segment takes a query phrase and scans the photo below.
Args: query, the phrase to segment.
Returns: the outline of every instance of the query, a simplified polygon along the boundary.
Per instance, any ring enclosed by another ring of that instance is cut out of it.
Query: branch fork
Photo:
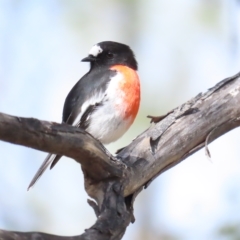
[[[205,147],[208,156],[210,157],[210,152],[207,145],[224,134],[240,125],[240,73],[235,75],[220,82],[206,92],[199,94],[182,105],[174,109],[164,116],[150,116],[152,124],[149,128],[133,140],[131,144],[118,151],[116,157],[112,156],[103,146],[100,142],[81,129],[64,124],[52,123],[31,118],[16,117],[0,113],[0,140],[33,148],[39,150],[56,154],[68,156],[81,164],[82,170],[84,175],[85,189],[89,196],[95,200],[88,200],[89,204],[93,209],[97,217],[96,223],[81,235],[72,237],[63,237],[42,233],[31,232],[27,233],[15,232],[0,230],[0,238],[5,239],[53,239],[73,239],[100,240],[107,239],[114,240],[121,239],[131,221],[134,222],[133,207],[135,198],[143,188],[148,186],[155,178],[165,171],[173,167],[200,149]]]

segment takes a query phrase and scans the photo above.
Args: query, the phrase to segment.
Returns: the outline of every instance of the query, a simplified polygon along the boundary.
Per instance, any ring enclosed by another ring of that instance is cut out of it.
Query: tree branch
[[[97,180],[102,180],[111,177],[121,177],[123,174],[124,165],[120,162],[111,160],[111,155],[100,142],[95,139],[88,133],[81,129],[65,124],[52,123],[32,118],[24,118],[12,116],[0,113],[0,139],[4,141],[29,147],[39,150],[67,156],[74,159],[87,169],[90,176]],[[88,161],[90,157],[91,161]]]
[[[59,124],[24,118],[15,117],[0,113],[0,140],[34,148],[40,150],[71,157],[81,164],[84,175],[85,188],[90,197],[94,198],[98,203],[89,202],[98,217],[96,223],[82,235],[66,239],[121,239],[130,221],[134,222],[133,209],[134,199],[141,190],[143,186],[147,187],[158,175],[179,163],[195,152],[205,146],[208,152],[207,145],[218,137],[240,125],[240,73],[224,80],[203,94],[199,94],[194,98],[164,116],[158,117],[152,117],[153,124],[133,141],[130,145],[119,151],[117,155],[118,160],[109,154],[102,144],[87,133],[80,129],[64,124]],[[32,239],[38,236],[44,239],[65,239],[60,237],[39,233],[24,233],[1,231],[0,238],[9,239]]]

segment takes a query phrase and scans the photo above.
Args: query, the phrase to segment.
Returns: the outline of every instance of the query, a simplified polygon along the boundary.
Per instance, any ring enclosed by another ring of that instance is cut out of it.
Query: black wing
[[[65,101],[63,111],[62,121],[71,125],[73,124],[76,119],[79,115],[83,116],[85,114],[80,112],[83,110],[81,109],[84,103],[92,98],[94,100],[95,97],[101,99],[101,94],[103,99],[108,84],[110,80],[117,72],[107,69],[99,69],[101,70],[91,71],[84,76],[83,78],[78,81],[69,93]],[[93,103],[88,105],[94,105],[96,102],[93,101]],[[90,111],[87,105],[86,111]]]
[[[102,95],[104,99],[104,92],[106,91],[107,85],[111,79],[117,72],[107,69],[95,69],[90,71],[79,80],[68,94],[64,104],[63,112],[62,121],[68,124],[72,125],[80,113],[80,119],[76,126],[85,129],[89,126],[89,118],[93,111],[97,109],[101,105],[101,101],[93,104],[89,104],[83,113],[81,113],[82,109],[81,108],[84,102],[91,98],[96,94]],[[46,158],[33,178],[29,185],[28,189],[34,185],[50,164],[50,169],[52,169],[62,156],[60,155],[48,154]]]
[[[89,106],[86,110],[82,115],[80,120],[77,124],[77,127],[79,127],[83,129],[87,129],[90,123],[90,117],[93,112],[99,107],[103,104],[104,98],[103,101],[99,102],[100,103],[96,103],[93,105],[89,105]]]

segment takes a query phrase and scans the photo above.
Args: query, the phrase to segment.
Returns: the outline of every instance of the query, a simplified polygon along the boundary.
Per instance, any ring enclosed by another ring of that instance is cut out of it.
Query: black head
[[[125,65],[135,70],[138,68],[136,59],[133,52],[130,48],[130,47],[124,44],[110,41],[105,41],[97,44],[92,47],[87,58],[82,59],[83,62],[90,62],[91,64],[91,68],[94,67],[100,67],[105,66],[110,67],[118,64]]]

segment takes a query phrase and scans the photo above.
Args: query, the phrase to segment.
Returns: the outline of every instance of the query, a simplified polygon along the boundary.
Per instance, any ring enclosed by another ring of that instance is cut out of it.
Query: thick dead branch
[[[139,136],[128,146],[118,153],[118,157],[120,157],[125,164],[129,166],[128,171],[129,175],[125,190],[125,196],[133,192],[141,186],[147,183],[166,170],[174,166],[198,150],[205,146],[205,141],[210,133],[209,143],[229,131],[240,126],[240,72],[238,74],[222,81],[205,93],[201,93],[192,99],[172,111],[164,119],[157,123],[153,124],[143,133]]]
[[[97,201],[97,204],[90,202],[98,218],[96,223],[82,235],[74,237],[65,238],[39,233],[0,232],[0,238],[9,239],[32,239],[38,237],[42,239],[121,239],[130,221],[134,222],[133,209],[133,203],[136,196],[141,190],[143,186],[147,187],[153,179],[163,172],[174,166],[195,152],[225,133],[240,125],[240,73],[230,78],[224,80],[203,94],[199,94],[194,98],[162,117],[152,117],[152,125],[128,146],[119,151],[117,156],[118,160],[111,156],[100,143],[82,130],[66,125],[46,122],[33,119],[21,118],[0,114],[0,139],[5,141],[30,147],[40,150],[71,157],[81,164],[85,181],[85,188],[88,194]]]
[[[111,155],[100,142],[96,140],[89,134],[83,130],[66,124],[62,124],[52,123],[31,118],[24,118],[16,117],[0,113],[0,138],[1,140],[29,147],[47,152],[64,155],[74,159],[88,170],[88,175],[97,180],[103,180],[104,178],[115,177],[121,177],[123,174],[124,165],[119,161],[112,160]]]

